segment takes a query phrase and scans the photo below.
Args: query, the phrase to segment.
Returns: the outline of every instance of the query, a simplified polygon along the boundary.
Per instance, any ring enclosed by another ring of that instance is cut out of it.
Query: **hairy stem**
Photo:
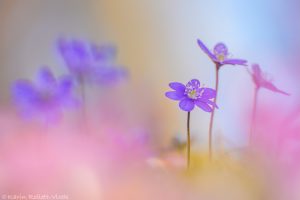
[[[191,144],[190,135],[190,112],[188,112],[187,117],[187,166],[188,170],[190,166],[190,148]]]
[[[213,151],[212,142],[212,132],[214,119],[215,107],[216,106],[213,106],[210,118],[209,131],[208,137],[209,153],[209,157],[210,161],[212,157],[212,149]],[[216,104],[218,91],[219,79],[219,66],[220,68],[219,64],[216,63],[216,72],[215,83],[216,97],[214,99],[214,104]]]

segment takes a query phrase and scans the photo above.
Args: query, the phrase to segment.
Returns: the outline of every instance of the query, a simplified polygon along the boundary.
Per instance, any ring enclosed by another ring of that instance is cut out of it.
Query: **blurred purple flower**
[[[208,88],[200,87],[200,81],[196,79],[194,79],[190,81],[185,85],[177,82],[173,82],[169,84],[170,88],[174,89],[176,91],[172,91],[166,92],[165,96],[173,100],[177,100],[181,102],[179,102],[179,107],[183,110],[189,112],[193,110],[195,105],[196,105],[203,110],[207,112],[212,112],[214,106],[218,108],[216,104],[211,100],[216,97],[216,92],[214,89]]]
[[[57,45],[59,52],[62,56],[70,72],[75,78],[79,83],[88,82],[92,82],[100,84],[114,84],[122,79],[127,76],[127,71],[122,67],[120,67],[114,64],[116,57],[116,48],[110,45],[104,45],[100,46],[93,44],[89,44],[79,40],[68,40],[61,38],[57,41]]]
[[[265,88],[274,92],[280,93],[286,95],[291,95],[279,89],[273,84],[271,80],[268,80],[268,79],[265,73],[262,72],[259,65],[257,64],[253,64],[252,67],[252,72],[250,72],[252,76],[252,79],[255,84],[257,89],[261,88]]]
[[[36,80],[34,82],[27,80],[18,80],[13,84],[12,93],[15,101],[20,108],[23,113],[28,117],[41,117],[48,121],[56,121],[60,117],[62,109],[66,106],[76,106],[79,102],[72,95],[73,84],[71,78],[72,77],[64,76],[57,79],[55,78],[52,73],[47,67],[44,67],[39,70]]]
[[[234,65],[246,65],[247,61],[248,60],[241,59],[237,59],[229,58],[230,52],[229,54],[228,49],[224,43],[217,43],[214,48],[211,52],[199,38],[197,41],[200,48],[210,57],[212,61],[220,67],[223,65],[227,64]]]

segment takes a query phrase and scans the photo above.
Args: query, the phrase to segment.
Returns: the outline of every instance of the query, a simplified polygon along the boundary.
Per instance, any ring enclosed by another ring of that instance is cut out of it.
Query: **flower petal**
[[[12,92],[15,99],[18,103],[24,103],[26,104],[31,103],[32,100],[35,99],[37,94],[35,89],[31,82],[24,80],[19,80],[13,85],[12,90]]]
[[[189,112],[193,110],[195,105],[194,101],[188,98],[184,98],[186,99],[182,99],[179,104],[179,107],[183,110]]]
[[[214,61],[218,61],[217,60],[215,56],[205,45],[199,38],[197,41],[200,48]]]
[[[58,50],[65,62],[69,70],[74,74],[79,77],[89,72],[91,63],[91,56],[88,50],[87,46],[83,41],[77,40],[67,40],[63,38],[59,38],[57,42],[57,46]]]
[[[289,97],[290,94],[283,91],[277,88],[273,83],[266,81],[262,83],[261,86],[262,87],[263,87],[272,91],[286,95],[288,95]]]
[[[61,95],[65,96],[66,95],[70,94],[72,90],[74,85],[73,84],[72,78],[69,76],[64,76],[60,78],[58,86],[58,94]]]
[[[47,86],[52,85],[56,83],[56,80],[51,71],[48,67],[42,67],[39,71],[37,77],[38,84],[41,84],[42,87],[49,87]]]
[[[93,57],[94,55],[95,60],[102,62],[113,61],[116,57],[117,51],[115,46],[111,45],[99,45],[91,44],[91,50]]]
[[[222,55],[226,57],[228,56],[228,49],[226,45],[224,43],[220,42],[216,44],[214,48],[214,55]]]
[[[80,105],[80,101],[75,97],[73,95],[74,84],[72,78],[69,76],[64,76],[60,78],[57,90],[57,96],[56,96],[58,103],[62,105],[62,106],[71,107],[77,107]]]
[[[238,59],[227,59],[223,61],[222,64],[238,65],[241,65],[248,66],[246,65],[247,61],[248,60]]]
[[[169,84],[170,88],[174,89],[175,91],[179,91],[182,92],[180,91],[184,92],[185,88],[185,85],[181,83],[177,82],[172,82]]]
[[[126,68],[114,66],[98,66],[98,67],[94,69],[94,73],[91,75],[96,83],[103,85],[110,86],[115,85],[126,79],[128,76],[128,72],[126,69]]]
[[[168,91],[170,92],[167,92],[166,91],[165,96],[173,100],[180,100],[184,98],[185,97],[183,92],[173,91]]]
[[[215,102],[208,99],[202,98],[198,99],[198,100],[208,104],[216,108],[219,108]]]
[[[204,98],[209,99],[217,97],[216,96],[216,90],[211,88],[203,88],[204,91],[203,92],[201,96]]]
[[[253,64],[252,67],[253,74],[257,77],[260,77],[261,75],[261,70],[259,65],[257,64]]]
[[[187,88],[196,89],[200,88],[200,84],[201,85],[199,80],[195,79],[193,79],[189,81],[186,86]]]
[[[207,105],[209,104],[205,102],[200,100],[196,100],[198,101],[195,101],[195,104],[200,108],[206,112],[212,112],[212,110],[213,110],[211,106]]]
[[[83,41],[74,39],[75,40],[72,40],[69,44],[71,48],[71,49],[77,56],[81,58],[85,58],[88,57],[89,51],[88,53],[88,48],[87,43],[86,45]]]

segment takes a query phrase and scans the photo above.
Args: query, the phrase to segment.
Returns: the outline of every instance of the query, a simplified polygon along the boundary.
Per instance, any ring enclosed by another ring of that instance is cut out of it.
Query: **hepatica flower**
[[[95,44],[91,44],[84,42],[80,40],[67,40],[63,38],[60,38],[57,43],[57,45],[59,52],[63,58],[70,72],[75,78],[79,83],[88,82],[92,82],[100,84],[113,84],[123,79],[127,75],[127,71],[122,67],[115,65],[116,53],[116,48],[111,45],[104,45],[100,46]]]
[[[257,109],[258,93],[260,88],[265,88],[274,92],[280,93],[285,95],[289,95],[289,94],[279,89],[274,85],[270,79],[268,79],[266,74],[262,72],[259,65],[257,64],[253,64],[252,67],[252,71],[248,73],[250,73],[252,77],[252,79],[256,87],[255,86],[253,105],[252,112],[252,116],[250,128],[249,139],[249,144],[251,145],[253,140],[253,136],[255,127],[256,115]]]
[[[226,64],[233,65],[246,65],[247,61],[243,59],[240,59],[230,58],[230,54],[227,47],[224,43],[217,43],[214,48],[213,51],[209,50],[205,45],[199,38],[197,41],[199,46],[210,58],[215,64],[219,67]]]
[[[216,96],[216,92],[214,89],[202,87],[201,88],[200,81],[196,79],[193,79],[190,81],[185,85],[181,83],[175,82],[170,83],[169,86],[175,91],[170,91],[165,93],[166,97],[167,97],[173,100],[179,101],[179,106],[182,110],[187,112],[187,167],[189,170],[190,164],[190,148],[191,144],[190,129],[190,112],[194,109],[195,105],[207,112],[212,112],[217,106],[213,100]]]
[[[215,81],[216,81],[215,87],[216,93],[217,95],[218,90],[219,80],[219,71],[220,67],[227,64],[232,65],[242,65],[246,66],[247,61],[243,59],[241,59],[231,58],[227,46],[223,43],[217,43],[212,51],[208,49],[204,43],[199,39],[197,41],[199,46],[209,57],[215,64],[216,68],[216,77]],[[212,155],[212,135],[214,119],[214,115],[215,107],[213,107],[211,113],[210,123],[209,128],[209,156],[211,159]],[[215,104],[217,100],[216,94],[213,103]]]
[[[207,112],[212,112],[213,108],[218,106],[211,100],[216,97],[216,92],[214,89],[202,87],[200,85],[200,81],[196,79],[194,79],[190,81],[185,85],[181,83],[175,82],[170,83],[169,86],[175,91],[170,91],[165,94],[170,99],[179,101],[179,107],[184,111],[190,112],[194,109],[195,105]]]
[[[28,117],[40,117],[48,121],[56,120],[60,117],[62,109],[67,106],[75,106],[78,102],[72,95],[73,84],[70,77],[64,76],[56,79],[48,68],[44,67],[39,70],[37,77],[35,81],[23,80],[17,80],[14,84],[12,90],[13,96],[15,101],[23,113]]]
[[[289,94],[279,89],[273,84],[271,80],[267,78],[267,75],[263,72],[261,70],[259,65],[257,64],[253,64],[252,67],[252,71],[251,73],[253,81],[255,84],[257,89],[261,88],[265,88],[274,92],[280,93],[285,95],[289,95]]]

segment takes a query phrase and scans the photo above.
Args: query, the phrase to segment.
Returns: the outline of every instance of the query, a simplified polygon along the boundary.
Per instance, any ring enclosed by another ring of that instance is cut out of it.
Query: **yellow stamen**
[[[193,90],[188,93],[188,97],[192,99],[196,99],[197,98],[196,95],[196,90]]]
[[[217,59],[221,62],[223,62],[225,60],[225,56],[223,54],[219,54],[218,56],[217,54]]]

